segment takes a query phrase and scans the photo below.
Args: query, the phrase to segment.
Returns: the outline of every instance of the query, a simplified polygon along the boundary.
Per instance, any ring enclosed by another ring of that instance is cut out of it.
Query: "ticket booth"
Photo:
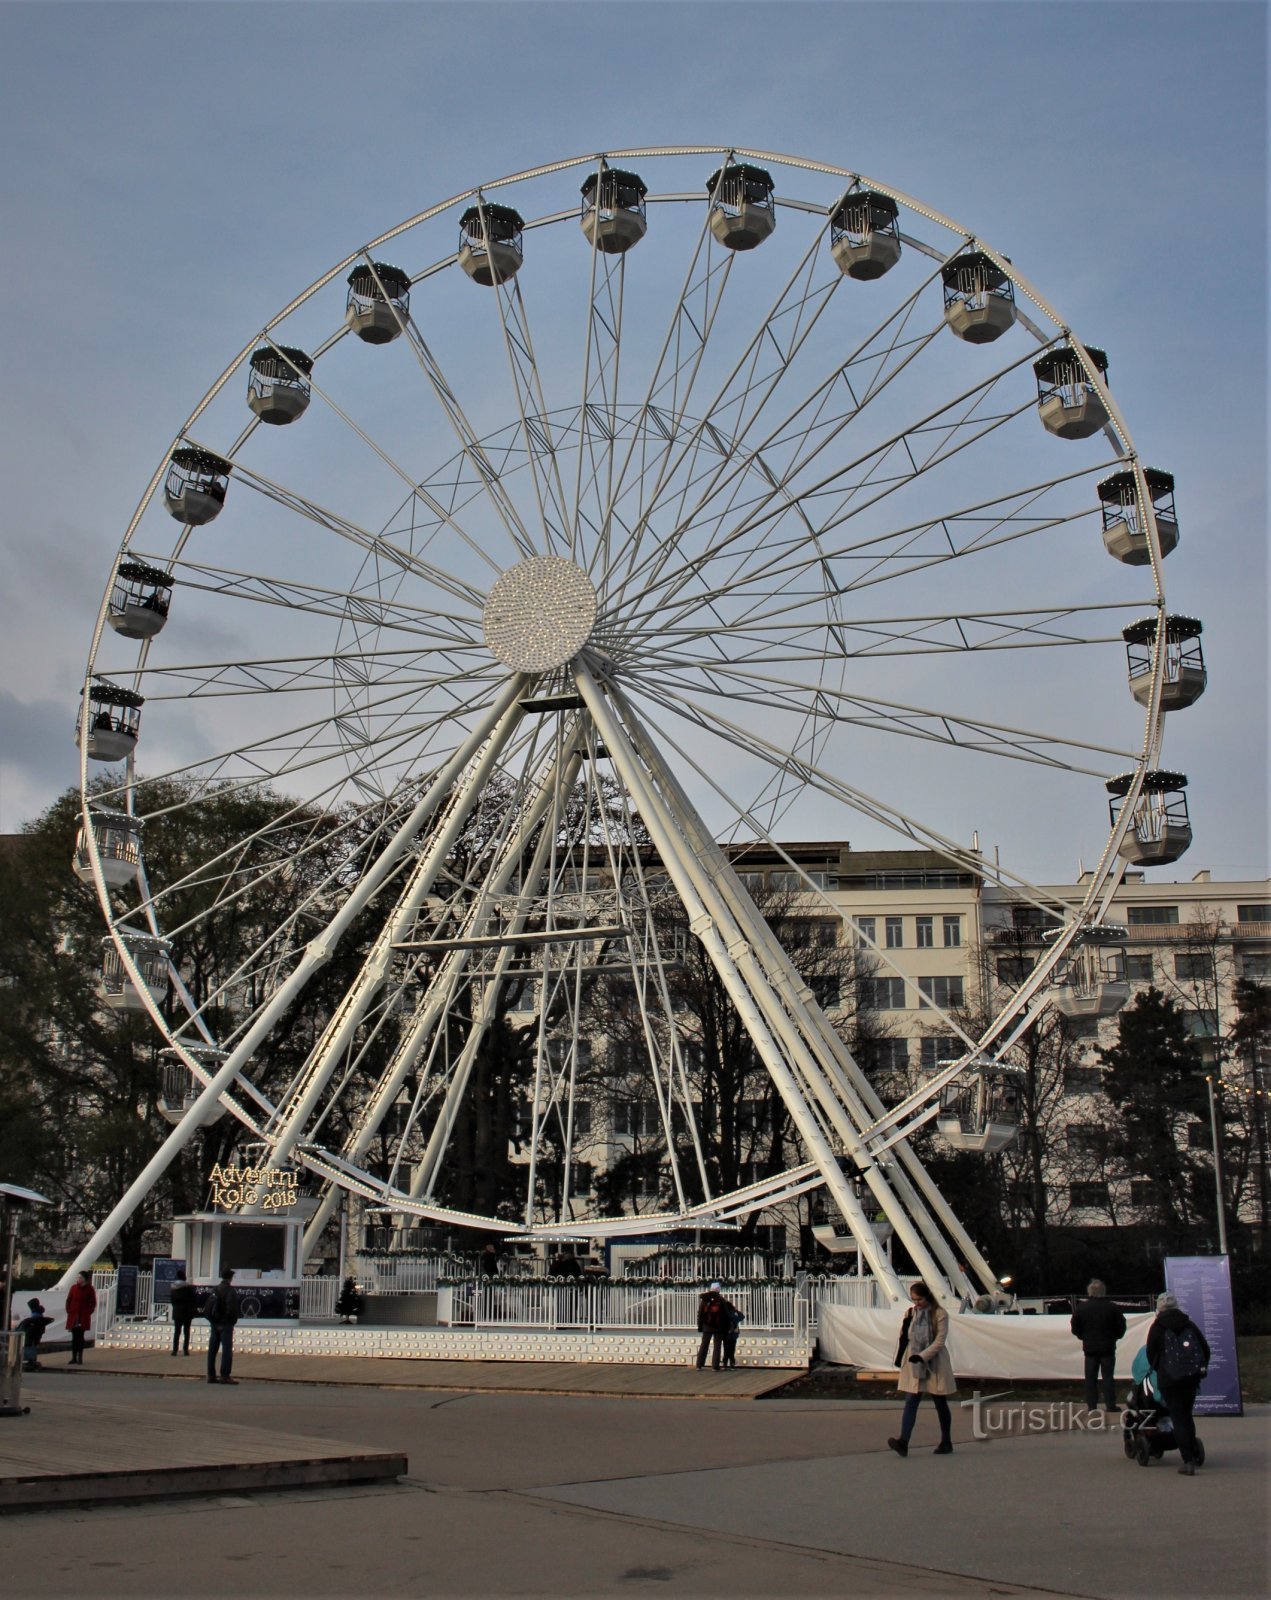
[[[296,1218],[201,1212],[174,1217],[171,1257],[185,1261],[188,1280],[201,1289],[214,1287],[226,1266],[234,1269],[234,1284],[239,1292],[241,1321],[295,1321],[299,1320],[303,1259],[302,1240],[304,1223]]]

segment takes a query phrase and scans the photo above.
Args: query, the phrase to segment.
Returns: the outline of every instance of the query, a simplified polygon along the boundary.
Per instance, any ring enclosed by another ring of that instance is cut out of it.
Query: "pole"
[[[1224,1192],[1224,1177],[1214,1081],[1212,1075],[1206,1075],[1214,1159],[1219,1247],[1221,1255],[1226,1256],[1228,1252]]]

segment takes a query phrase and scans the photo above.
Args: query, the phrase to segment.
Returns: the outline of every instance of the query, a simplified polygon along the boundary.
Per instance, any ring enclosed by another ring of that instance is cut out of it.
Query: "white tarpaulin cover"
[[[965,1313],[951,1316],[948,1347],[957,1376],[1021,1379],[1083,1379],[1084,1359],[1080,1342],[1071,1334],[1068,1315],[984,1315]],[[876,1370],[893,1370],[903,1311],[821,1305],[818,1315],[819,1354],[827,1361]],[[1117,1346],[1115,1370],[1117,1378],[1130,1378],[1132,1360],[1144,1343],[1154,1313],[1127,1313],[1127,1332]]]

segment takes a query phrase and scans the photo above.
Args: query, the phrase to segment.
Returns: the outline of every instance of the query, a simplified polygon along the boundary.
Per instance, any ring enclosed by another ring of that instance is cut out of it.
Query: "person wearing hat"
[[[220,1281],[212,1294],[207,1313],[210,1329],[207,1357],[207,1379],[209,1383],[237,1384],[232,1375],[234,1328],[239,1318],[239,1296],[233,1284],[234,1268],[224,1267],[221,1272]],[[218,1379],[216,1367],[218,1349],[220,1353],[220,1374]]]
[[[1162,1293],[1156,1303],[1157,1314],[1147,1333],[1146,1354],[1155,1376],[1162,1400],[1168,1411],[1182,1463],[1177,1471],[1192,1477],[1199,1462],[1193,1412],[1198,1390],[1209,1366],[1211,1350],[1203,1332],[1181,1308],[1174,1294]]]
[[[720,1281],[712,1281],[707,1291],[700,1296],[697,1326],[701,1338],[696,1363],[698,1370],[704,1367],[708,1348],[712,1348],[712,1366],[715,1371],[720,1370],[722,1345],[729,1328],[731,1316],[736,1309],[722,1294]]]
[[[23,1368],[28,1371],[40,1370],[40,1364],[38,1360],[38,1349],[45,1330],[54,1320],[45,1314],[44,1307],[38,1298],[31,1298],[28,1302],[28,1316],[20,1321],[17,1326],[17,1331],[23,1334]]]

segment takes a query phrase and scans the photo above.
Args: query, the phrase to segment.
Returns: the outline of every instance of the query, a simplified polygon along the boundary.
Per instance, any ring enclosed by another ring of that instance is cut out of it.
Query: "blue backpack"
[[[1167,1381],[1179,1381],[1201,1376],[1207,1367],[1195,1329],[1189,1325],[1180,1332],[1170,1329],[1164,1331],[1161,1351],[1157,1366],[1158,1376]]]

